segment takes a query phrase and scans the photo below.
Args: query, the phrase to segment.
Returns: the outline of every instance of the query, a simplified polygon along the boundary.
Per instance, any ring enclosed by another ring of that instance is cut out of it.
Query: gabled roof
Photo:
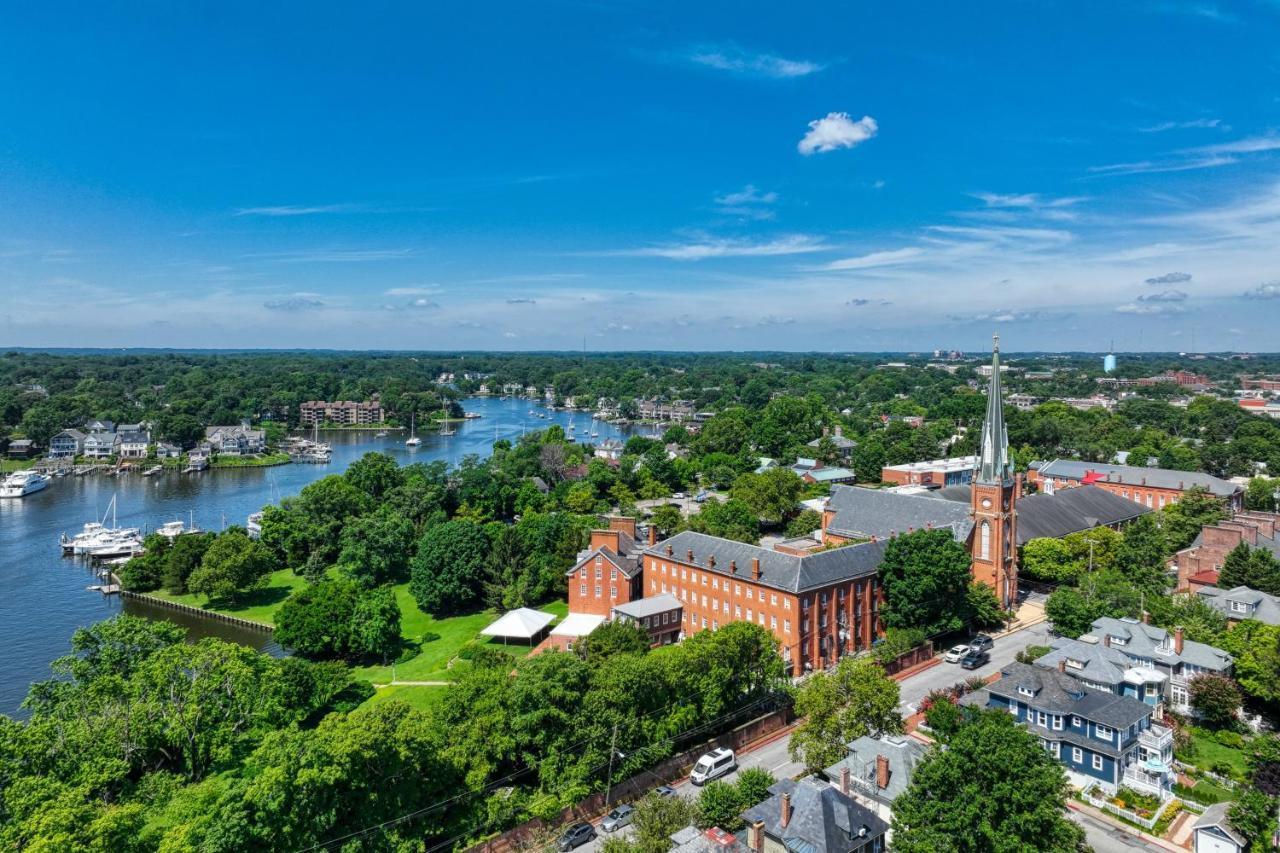
[[[1002,668],[1002,678],[988,685],[987,690],[990,694],[1021,702],[1037,710],[1063,715],[1069,714],[1114,728],[1125,728],[1153,714],[1153,707],[1133,698],[1100,691],[1087,690],[1075,679],[1056,670],[1044,670],[1033,665],[1014,662]],[[1031,689],[1034,695],[1028,696],[1018,689]]]
[[[851,449],[857,447],[857,442],[841,434],[831,433],[808,442],[807,446],[815,448],[820,447],[823,438],[828,438],[837,450]]]
[[[1167,664],[1186,663],[1215,671],[1223,671],[1231,667],[1232,657],[1226,652],[1206,644],[1188,640],[1184,641],[1182,654],[1176,654],[1171,650],[1172,640],[1168,631],[1157,626],[1143,623],[1131,618],[1118,619],[1110,617],[1102,617],[1092,623],[1090,633],[1101,640],[1104,635],[1123,638],[1128,641],[1118,649],[1129,656]],[[1157,651],[1164,646],[1169,651]]]
[[[1065,661],[1083,664],[1083,668],[1077,668],[1068,663],[1066,674],[1095,683],[1114,685],[1124,682],[1124,672],[1132,667],[1132,662],[1121,650],[1065,638],[1058,638],[1051,642],[1052,651],[1038,658],[1034,663],[1038,668],[1056,670],[1060,661]]]
[[[1034,538],[1056,538],[1100,526],[1109,526],[1129,521],[1151,511],[1146,507],[1097,486],[1081,486],[1056,490],[1052,494],[1045,492],[1023,497],[1018,501],[1017,535],[1019,546]]]
[[[887,823],[871,811],[826,782],[808,777],[799,781],[784,779],[768,788],[772,796],[742,813],[741,817],[750,825],[758,821],[763,823],[765,835],[778,841],[792,853],[849,853],[888,831]],[[790,818],[786,826],[781,826],[782,797],[785,793],[790,795]]]
[[[835,512],[827,527],[828,531],[839,535],[858,538],[886,538],[897,533],[906,533],[909,529],[938,528],[950,528],[956,540],[965,541],[974,526],[968,505],[938,498],[931,494],[915,495],[836,485],[833,489],[826,508]]]
[[[752,559],[759,559],[761,569],[760,584],[788,592],[801,592],[873,574],[882,560],[886,541],[860,543],[799,556],[691,531],[684,531],[647,549],[646,553],[661,559],[670,559],[691,564],[727,577],[731,575],[731,564],[736,565],[736,577],[751,579]],[[672,549],[672,555],[667,557],[667,547]]]
[[[1280,598],[1245,586],[1238,586],[1230,590],[1224,590],[1214,587],[1202,587],[1196,592],[1205,602],[1229,617],[1240,619],[1253,619],[1269,625],[1280,625]],[[1242,613],[1231,608],[1232,602],[1238,602],[1248,605],[1248,610]]]
[[[929,751],[928,746],[913,738],[901,736],[885,736],[879,737],[865,736],[848,743],[848,756],[822,771],[831,782],[839,784],[841,772],[846,766],[850,772],[851,789],[890,805],[909,785],[915,768]],[[888,784],[882,789],[877,784],[877,756],[884,756],[888,763]]]
[[[485,628],[480,633],[487,636],[512,637],[527,639],[532,638],[555,619],[554,614],[522,607],[508,612]]]
[[[1202,815],[1193,824],[1193,830],[1209,829],[1214,828],[1221,831],[1242,849],[1248,847],[1248,840],[1231,826],[1226,816],[1231,802],[1222,802],[1207,807]]]
[[[1098,475],[1094,481],[1179,490],[1185,490],[1197,485],[1203,487],[1216,497],[1229,497],[1243,490],[1243,487],[1205,473],[1071,460],[1033,461],[1029,467],[1039,472],[1041,476],[1083,481],[1091,473]]]

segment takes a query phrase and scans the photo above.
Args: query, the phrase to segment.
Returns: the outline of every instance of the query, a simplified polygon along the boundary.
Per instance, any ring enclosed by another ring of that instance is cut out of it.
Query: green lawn
[[[1192,739],[1196,749],[1194,755],[1179,755],[1179,759],[1205,770],[1210,770],[1215,763],[1224,762],[1232,767],[1232,777],[1243,779],[1247,769],[1244,751],[1219,744],[1208,731],[1197,727],[1191,727]]]
[[[363,708],[394,699],[405,703],[419,710],[427,710],[439,704],[445,699],[450,688],[446,687],[393,686],[389,686],[380,689],[364,703]]]
[[[0,458],[0,473],[8,473],[32,467],[40,460],[35,458],[26,460],[20,459],[14,459]]]
[[[275,613],[290,594],[306,585],[306,580],[286,568],[270,573],[266,586],[242,597],[238,604],[210,607],[204,596],[191,593],[176,596],[160,589],[149,594],[156,597],[194,607],[273,625]]]

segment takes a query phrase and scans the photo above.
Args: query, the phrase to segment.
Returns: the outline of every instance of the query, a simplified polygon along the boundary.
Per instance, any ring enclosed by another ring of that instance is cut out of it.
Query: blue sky
[[[1280,294],[1280,3],[1076,2],[857,4],[656,3],[587,1],[494,4],[163,3],[10,5],[0,42],[0,345],[564,349],[707,349],[881,350],[983,347],[997,328],[1010,349],[1234,349],[1274,350]]]

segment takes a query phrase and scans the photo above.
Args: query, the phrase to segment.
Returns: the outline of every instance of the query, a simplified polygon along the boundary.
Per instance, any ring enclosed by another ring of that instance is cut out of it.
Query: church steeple
[[[986,413],[980,444],[980,454],[976,482],[986,484],[1011,484],[1014,478],[1012,462],[1008,446],[1007,430],[1004,422],[999,349],[999,337],[997,333],[993,338],[993,352]]]

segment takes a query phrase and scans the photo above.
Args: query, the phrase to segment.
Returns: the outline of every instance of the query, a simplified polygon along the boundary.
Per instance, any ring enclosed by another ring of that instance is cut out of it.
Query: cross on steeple
[[[990,484],[1011,484],[1013,480],[1013,467],[1008,445],[1007,430],[1004,422],[999,351],[999,335],[994,333],[991,372],[988,388],[987,408],[980,443],[980,455],[976,482]]]

